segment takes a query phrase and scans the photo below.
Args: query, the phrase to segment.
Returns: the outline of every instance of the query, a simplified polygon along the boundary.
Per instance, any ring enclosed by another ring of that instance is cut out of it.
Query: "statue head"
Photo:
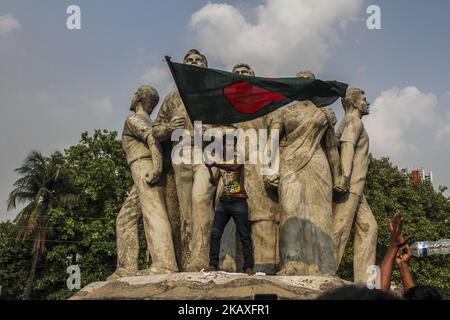
[[[243,63],[238,63],[240,64],[237,64],[233,67],[232,72],[241,75],[255,76],[255,73],[253,69],[247,64]]]
[[[131,103],[130,110],[136,112],[139,105],[143,107],[144,111],[150,114],[159,102],[159,95],[157,91],[154,87],[147,85],[141,85],[134,94],[133,98]]]
[[[311,71],[306,70],[304,71],[299,71],[296,75],[296,77],[299,77],[309,79],[315,79],[315,74]]]
[[[346,113],[352,109],[352,108],[356,109],[360,111],[361,115],[368,115],[369,113],[369,104],[365,96],[365,92],[361,89],[357,88],[351,88],[347,90],[346,95],[345,97],[341,99],[342,105]]]
[[[193,65],[195,66],[207,68],[208,66],[207,58],[196,49],[192,49],[187,52],[187,53],[184,58],[183,61],[184,64]]]

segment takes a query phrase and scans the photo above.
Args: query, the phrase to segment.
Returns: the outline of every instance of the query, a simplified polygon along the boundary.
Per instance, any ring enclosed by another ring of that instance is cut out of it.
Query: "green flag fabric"
[[[317,107],[323,107],[332,104],[340,97],[344,97],[348,86],[347,84],[335,81],[324,81],[316,79],[296,78],[267,78],[241,75],[229,72],[177,63],[171,61],[169,57],[165,57],[191,121],[201,121],[206,124],[232,124],[251,120],[267,114],[293,101],[311,100]]]

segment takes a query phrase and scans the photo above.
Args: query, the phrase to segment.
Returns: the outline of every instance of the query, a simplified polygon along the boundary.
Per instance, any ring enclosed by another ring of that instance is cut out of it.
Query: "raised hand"
[[[400,214],[396,213],[392,219],[390,223],[390,233],[391,231],[390,240],[390,246],[394,246],[399,248],[403,246],[409,241],[409,237],[404,237],[403,232],[403,221]]]

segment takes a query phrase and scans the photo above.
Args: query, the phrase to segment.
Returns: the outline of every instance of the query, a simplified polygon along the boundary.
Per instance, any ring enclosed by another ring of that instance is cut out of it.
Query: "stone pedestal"
[[[179,273],[168,275],[158,275],[122,278],[117,280],[92,283],[82,289],[70,299],[75,300],[110,299],[123,299],[140,300],[144,299],[159,300],[170,300],[187,299],[206,300],[225,299],[248,300],[258,299],[262,297],[276,299],[313,299],[328,290],[349,284],[349,282],[336,277],[302,276],[249,276],[242,274],[213,273],[209,274],[197,273]]]

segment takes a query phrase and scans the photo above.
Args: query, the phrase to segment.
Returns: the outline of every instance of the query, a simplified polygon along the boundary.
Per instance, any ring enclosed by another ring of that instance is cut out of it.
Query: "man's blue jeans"
[[[209,265],[217,269],[219,264],[220,244],[223,232],[230,218],[234,220],[239,237],[242,244],[242,249],[244,257],[244,269],[254,267],[253,244],[251,236],[251,224],[248,217],[248,207],[247,200],[242,198],[226,198],[222,197],[216,209],[210,239],[210,261]]]

